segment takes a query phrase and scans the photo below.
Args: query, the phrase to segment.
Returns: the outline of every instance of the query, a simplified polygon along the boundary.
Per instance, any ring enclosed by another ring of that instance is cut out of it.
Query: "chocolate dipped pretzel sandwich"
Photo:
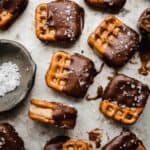
[[[65,105],[57,102],[50,102],[34,99],[33,100],[32,98],[31,103],[28,115],[31,119],[41,121],[41,122],[56,126],[57,127],[67,129],[71,129],[75,127],[77,115],[77,110],[74,108],[70,106]]]
[[[46,74],[46,82],[48,86],[60,92],[76,97],[83,97],[86,93],[88,88],[93,81],[94,78],[97,73],[93,62],[88,58],[84,56],[77,53],[73,54],[68,53],[63,51],[59,51],[53,55],[50,65]]]
[[[89,148],[87,147],[89,147],[87,142],[83,140],[77,139],[73,139],[69,137],[65,136],[58,136],[54,138],[47,142],[44,148],[44,150],[54,150],[52,149],[57,150],[89,150]]]
[[[138,22],[138,26],[140,30],[140,31],[144,37],[149,38],[150,41],[150,8],[148,8],[145,10],[144,11],[141,15]]]
[[[91,33],[88,39],[88,41],[89,45],[93,48],[100,57],[104,59],[105,63],[106,61],[108,65],[115,67],[119,67],[124,65],[132,56],[135,52],[135,51],[139,50],[139,37],[138,33],[126,25],[124,23],[114,16],[107,16],[102,22],[96,29],[93,33]]]
[[[7,123],[0,123],[0,149],[3,150],[25,150],[24,146],[24,142],[23,141],[16,131],[13,126]]]
[[[58,0],[48,3],[43,3],[38,6],[37,5],[35,18],[36,26],[36,34],[39,39],[43,41],[52,42],[63,42],[67,43],[71,42],[71,43],[77,40],[81,33],[84,25],[84,10],[76,3],[72,1],[68,0]]]
[[[147,85],[144,84],[139,81],[127,76],[122,74],[118,74],[112,79],[106,88],[104,92],[104,94],[102,100],[100,104],[100,111],[106,116],[120,122],[124,124],[128,124],[128,125],[132,124],[136,122],[140,115],[143,111],[147,101],[150,91]]]
[[[116,137],[113,139],[102,148],[102,150],[146,150],[141,140],[137,138],[135,134],[128,130],[123,130],[120,135]]]
[[[21,14],[26,7],[28,2],[28,0],[1,0],[0,3],[0,29],[4,29],[8,28],[9,25]]]
[[[118,12],[122,7],[123,9],[124,4],[125,6],[126,0],[85,0],[85,1],[89,6],[99,8],[106,11]]]

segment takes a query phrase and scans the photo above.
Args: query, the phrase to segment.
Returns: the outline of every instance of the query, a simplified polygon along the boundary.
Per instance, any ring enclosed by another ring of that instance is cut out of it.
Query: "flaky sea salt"
[[[7,63],[2,63],[4,64],[0,65],[0,96],[4,96],[5,94],[14,90],[20,85],[20,80],[21,76],[19,72],[19,67],[15,64],[14,64],[11,62],[5,62]]]

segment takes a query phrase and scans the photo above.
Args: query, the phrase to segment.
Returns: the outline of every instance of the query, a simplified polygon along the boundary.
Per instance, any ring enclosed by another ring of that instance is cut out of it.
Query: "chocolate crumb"
[[[95,128],[97,129],[93,129],[92,131],[88,132],[89,136],[89,140],[95,143],[96,147],[96,148],[100,148],[101,146],[102,132],[99,128]]]
[[[84,52],[84,50],[81,50],[82,55]]]

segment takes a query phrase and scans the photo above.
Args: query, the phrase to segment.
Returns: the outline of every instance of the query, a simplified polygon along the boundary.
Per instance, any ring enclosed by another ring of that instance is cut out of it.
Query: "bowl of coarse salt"
[[[18,43],[14,41],[6,40],[0,40],[0,112],[8,111],[9,110],[13,108],[19,103],[26,98],[27,95],[32,87],[34,80],[36,70],[36,66],[28,51],[25,47]]]

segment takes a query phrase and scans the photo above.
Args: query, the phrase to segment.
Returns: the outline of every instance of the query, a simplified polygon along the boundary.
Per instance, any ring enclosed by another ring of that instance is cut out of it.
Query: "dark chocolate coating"
[[[118,67],[123,66],[132,56],[135,52],[135,51],[139,50],[139,37],[138,33],[129,27],[124,24],[123,26],[122,24],[119,34],[110,41],[109,40],[109,45],[106,49],[103,57],[106,62],[111,66]]]
[[[0,126],[0,149],[3,150],[25,150],[24,146],[24,142],[23,141],[18,135],[18,134],[13,127],[14,126],[9,125],[11,124],[5,123],[1,123]]]
[[[59,127],[62,128],[74,128],[74,127],[76,123],[77,114],[77,110],[75,108],[66,106],[67,105],[59,104],[59,107],[57,109],[53,110],[53,114],[52,115],[55,122],[54,124]],[[58,106],[58,103],[57,104]]]
[[[139,19],[138,26],[140,30],[140,31],[144,37],[149,38],[150,41],[150,8],[148,8],[145,10],[144,11],[141,15]]]
[[[143,38],[141,41],[140,48],[140,52],[141,66],[139,69],[139,73],[143,75],[148,75],[150,72],[150,41],[147,39]]]
[[[141,82],[127,76],[122,74],[118,74],[112,79],[106,88],[104,92],[103,99],[104,100],[116,101],[120,106],[135,107],[144,107],[147,101],[148,97],[150,93],[148,86],[141,83]]]
[[[120,135],[116,137],[103,147],[102,150],[137,150],[138,146],[141,145],[144,147],[141,141],[137,138],[135,134],[127,130],[123,130],[125,131],[122,131]]]
[[[25,5],[27,4],[28,0],[1,0],[0,3],[0,11],[5,10],[9,11],[11,13],[14,15],[18,14],[19,13],[23,10]]]
[[[66,136],[58,136],[54,138],[47,142],[44,148],[44,150],[62,150],[62,148],[63,144],[69,140],[70,138]]]
[[[68,94],[69,95],[77,97],[83,97],[86,93],[88,88],[93,81],[94,78],[97,72],[96,71],[95,66],[94,68],[94,63],[88,58],[82,55],[75,53],[77,54],[72,55],[71,58],[71,63],[69,67],[66,69],[70,72],[67,75],[66,80],[66,84],[64,90],[64,92]]]
[[[108,1],[104,0],[99,0],[95,3],[96,2],[91,2],[94,0],[85,0],[86,3],[90,6],[99,8],[104,10],[105,11],[110,11],[117,12],[125,5],[126,1],[127,0],[106,0]]]
[[[72,1],[68,0],[57,0],[48,4],[48,26],[54,28],[56,31],[56,40],[59,41],[67,41],[67,42],[71,41],[75,41],[80,35],[84,25],[84,10],[79,5]]]
[[[28,3],[28,0],[0,0],[0,13],[5,10],[12,14],[13,16],[11,20],[3,27],[2,28],[2,29],[6,29],[10,26],[14,19],[20,15],[24,10],[26,7]]]

